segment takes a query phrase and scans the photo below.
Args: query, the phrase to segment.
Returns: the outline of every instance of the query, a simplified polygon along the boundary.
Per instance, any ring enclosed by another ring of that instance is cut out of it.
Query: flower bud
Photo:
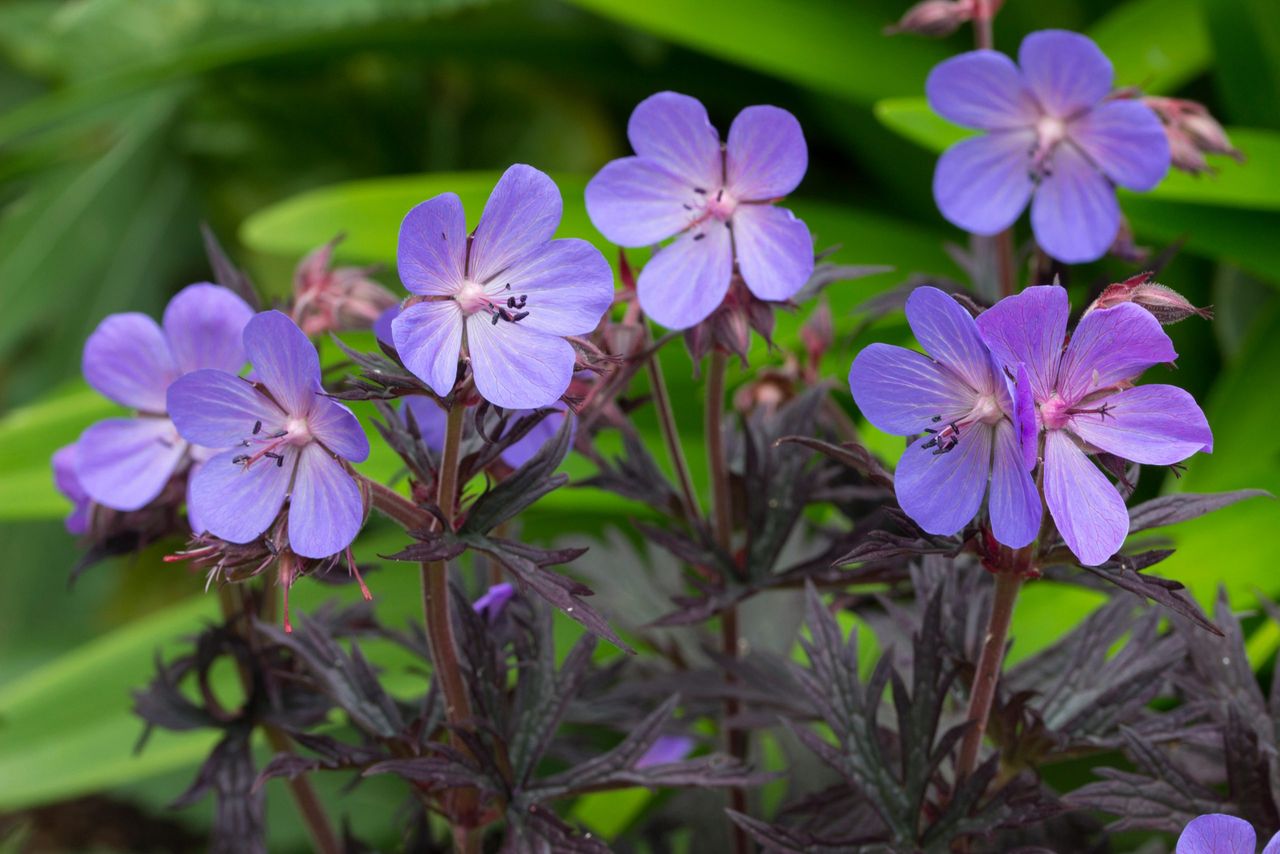
[[[1170,325],[1194,315],[1206,319],[1214,317],[1211,309],[1195,307],[1183,296],[1169,287],[1151,281],[1153,273],[1144,272],[1119,283],[1109,285],[1086,311],[1086,315],[1094,310],[1110,308],[1125,302],[1132,302],[1147,310],[1163,325]]]
[[[328,331],[371,328],[383,312],[400,302],[394,295],[370,277],[376,267],[345,267],[331,268],[333,250],[342,239],[341,234],[328,243],[312,251],[300,262],[294,273],[294,305],[291,317],[308,336]]]
[[[1195,174],[1214,171],[1203,156],[1207,153],[1231,156],[1239,162],[1243,162],[1244,155],[1232,145],[1223,127],[1202,104],[1189,100],[1151,96],[1143,99],[1144,103],[1155,112],[1164,125],[1169,142],[1173,167]]]
[[[954,33],[962,24],[974,19],[978,0],[924,0],[908,9],[898,22],[885,28],[885,34],[892,35],[905,32],[935,38],[942,38]]]
[[[821,299],[817,307],[801,327],[800,334],[805,347],[809,370],[816,377],[822,358],[833,342],[834,335],[832,315],[826,299]]]

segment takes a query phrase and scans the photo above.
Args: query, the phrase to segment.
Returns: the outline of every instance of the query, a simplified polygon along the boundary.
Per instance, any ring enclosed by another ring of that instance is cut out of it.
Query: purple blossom
[[[79,444],[73,443],[59,449],[52,457],[52,464],[55,486],[72,504],[72,511],[64,520],[66,530],[73,535],[82,535],[88,531],[90,507],[91,502],[76,473],[79,455]]]
[[[491,625],[496,622],[507,605],[516,595],[515,588],[509,583],[504,582],[489,587],[487,592],[473,602],[473,608],[476,613],[484,617],[487,623]]]
[[[1129,519],[1122,496],[1086,455],[1099,451],[1145,465],[1172,465],[1199,451],[1212,451],[1212,435],[1206,417],[1188,392],[1170,385],[1132,386],[1132,381],[1152,365],[1174,361],[1177,355],[1169,338],[1153,315],[1132,302],[1091,312],[1081,320],[1064,351],[1069,309],[1067,293],[1061,286],[1041,286],[1004,299],[978,317],[977,325],[994,356],[1019,374],[1019,398],[1033,401],[1040,429],[1044,430],[1043,473],[1044,495],[1052,517],[1069,548],[1084,565],[1098,565],[1114,555],[1127,536]]]
[[[1103,256],[1121,227],[1115,186],[1143,192],[1155,187],[1170,168],[1170,149],[1156,113],[1137,99],[1110,99],[1114,74],[1112,64],[1096,45],[1082,34],[1050,29],[1028,35],[1020,45],[1018,66],[1006,55],[990,50],[973,51],[946,60],[932,70],[925,85],[929,101],[936,113],[957,124],[988,132],[952,145],[938,161],[933,182],[935,199],[944,217],[957,226],[979,235],[993,235],[1013,225],[1031,199],[1031,223],[1038,243],[1050,256],[1067,263],[1089,262]]]
[[[344,461],[360,462],[368,457],[369,443],[352,411],[323,394],[319,361],[315,348],[293,321],[277,310],[257,314],[245,327],[243,339],[257,383],[224,371],[202,370],[184,376],[168,390],[168,407],[177,428],[185,440],[210,447],[229,448],[212,457],[192,478],[190,501],[205,530],[231,543],[250,543],[272,525],[288,496],[288,535],[291,551],[304,557],[321,558],[344,551],[359,531],[365,514],[361,491]]]
[[[576,418],[563,402],[557,401],[549,407],[557,412],[543,417],[525,435],[508,446],[501,454],[501,459],[513,468],[519,468],[535,455],[558,431],[564,418],[571,418],[571,442],[576,429]],[[406,398],[403,407],[412,414],[423,442],[430,449],[439,451],[443,449],[447,418],[446,412],[432,400],[419,396]],[[508,431],[522,418],[532,414],[537,410],[515,410],[507,412]]]
[[[1189,822],[1179,837],[1176,846],[1176,854],[1256,854],[1256,835],[1252,826],[1246,820],[1223,814],[1207,814],[1198,817]],[[1262,854],[1280,854],[1280,832],[1272,837],[1263,850]]]
[[[478,392],[491,403],[505,408],[524,409],[550,405],[568,389],[577,355],[565,337],[592,332],[613,301],[613,272],[599,251],[582,239],[551,239],[561,219],[562,199],[550,177],[527,165],[510,166],[494,188],[474,233],[468,236],[462,203],[454,193],[443,194],[413,207],[401,224],[398,252],[398,271],[407,289],[416,295],[391,323],[394,344],[405,366],[442,396],[449,395],[457,378],[459,353],[466,349]]]
[[[681,761],[692,751],[696,743],[692,738],[685,736],[664,735],[659,737],[641,757],[637,760],[634,767],[638,770]]]
[[[198,457],[181,437],[166,412],[166,391],[172,382],[190,372],[206,368],[237,373],[247,360],[240,336],[253,311],[241,298],[223,287],[196,283],[178,292],[166,307],[161,325],[142,313],[115,314],[104,318],[86,342],[81,366],[87,383],[106,397],[139,413],[134,417],[105,419],[87,428],[79,439],[75,473],[85,493],[96,503],[122,511],[138,510],[156,498],[175,472]]]
[[[735,264],[751,293],[763,301],[789,300],[806,282],[814,269],[813,244],[807,226],[789,211],[772,204],[795,189],[807,170],[807,148],[799,123],[791,113],[773,106],[751,106],[738,113],[724,147],[701,102],[689,96],[663,91],[639,103],[629,119],[628,136],[636,155],[611,161],[587,184],[585,200],[592,222],[612,243],[632,247],[652,245],[676,237],[644,266],[636,286],[643,311],[663,326],[677,330],[694,326],[712,314],[727,294]]]
[[[961,530],[981,509],[984,495],[988,497],[988,511],[994,535],[1000,543],[1017,549],[1034,541],[1043,509],[1030,471],[1035,461],[1026,459],[1020,439],[1023,433],[1022,420],[1000,369],[984,345],[972,316],[952,298],[936,288],[922,287],[912,292],[906,303],[907,320],[926,354],[877,342],[864,349],[854,361],[849,378],[853,397],[864,416],[875,426],[894,435],[915,436],[896,467],[895,486],[900,507],[927,532],[946,536]]]

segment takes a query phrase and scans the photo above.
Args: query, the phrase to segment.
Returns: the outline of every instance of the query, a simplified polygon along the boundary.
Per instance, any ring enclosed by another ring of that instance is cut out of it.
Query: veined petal
[[[164,414],[165,394],[168,385],[180,374],[160,326],[151,318],[138,312],[108,315],[97,327],[85,343],[82,360],[82,370],[88,384],[106,397],[124,406],[146,412]]]
[[[880,430],[900,435],[914,435],[934,426],[961,418],[973,408],[974,395],[957,376],[918,352],[882,343],[873,343],[859,352],[850,370],[849,379],[852,395],[863,416]]]
[[[463,285],[467,234],[464,208],[455,193],[445,193],[416,205],[406,215],[400,226],[397,253],[397,270],[406,289],[415,294],[446,296],[456,293]]]
[[[614,288],[612,269],[600,251],[585,240],[570,238],[550,241],[515,263],[487,286],[486,291],[499,305],[510,297],[528,296],[523,310],[529,313],[517,323],[532,330],[555,335],[582,335],[594,330],[613,302]]]
[[[676,234],[687,227],[692,218],[690,210],[685,206],[694,195],[692,185],[684,179],[670,173],[655,161],[640,157],[626,157],[609,162],[589,182],[585,191],[586,208],[592,223],[610,241],[622,246],[635,247],[655,244]]]
[[[985,342],[1002,366],[1011,369],[1020,364],[1024,365],[1035,401],[1047,400],[1055,391],[1070,308],[1066,289],[1056,286],[1031,286],[1018,294],[1002,299],[976,319],[977,326]]]
[[[477,390],[492,404],[510,409],[532,409],[550,405],[564,394],[570,383],[576,358],[573,347],[562,338],[537,332],[523,327],[522,323],[491,323],[487,315],[477,314],[467,319],[467,336],[472,368]]]
[[[200,369],[215,369],[234,374],[239,373],[247,360],[243,342],[243,330],[255,312],[241,297],[224,287],[203,283],[188,286],[174,296],[165,309],[163,320],[163,329],[178,370],[184,373]]]
[[[1123,500],[1114,486],[1064,430],[1048,430],[1046,436],[1044,475],[1045,498],[1054,522],[1067,545],[1083,565],[1096,566],[1106,561],[1120,549],[1128,533],[1129,517]]]
[[[1166,385],[1148,385],[1123,390],[1084,406],[1095,411],[1074,414],[1068,428],[1091,445],[1121,458],[1146,465],[1170,465],[1181,461],[1198,452],[1212,450],[1212,432],[1202,411],[1192,396],[1183,389]]]
[[[1069,127],[1070,138],[1114,184],[1136,191],[1150,191],[1165,177],[1170,165],[1170,147],[1162,124],[1154,112],[1139,100],[1126,99],[1103,103],[1080,116]]]
[[[774,106],[759,105],[744,108],[734,120],[730,129],[725,153],[726,187],[733,197],[740,201],[767,201],[787,195],[798,186],[808,166],[807,147],[800,124],[790,112]]]
[[[689,186],[709,190],[720,186],[722,166],[719,134],[709,121],[705,108],[697,99],[678,93],[667,91],[654,94],[637,105],[628,121],[628,137],[636,153],[686,181]]]
[[[938,160],[933,179],[934,198],[943,216],[956,226],[976,234],[991,236],[1011,226],[1018,218],[1032,195],[1029,153],[1034,143],[1034,132],[1014,130],[996,132],[963,140],[950,147]]]
[[[368,458],[370,450],[369,441],[357,418],[347,406],[329,398],[318,397],[307,419],[307,425],[311,435],[331,451],[352,462],[361,462]]]
[[[1042,512],[1041,499],[1036,485],[1025,463],[1015,427],[1010,421],[1002,419],[994,426],[994,448],[989,497],[989,513],[993,533],[999,542],[1011,548],[1020,548],[1031,543],[1038,533]]]
[[[72,503],[72,510],[64,519],[65,528],[71,535],[79,535],[87,532],[89,521],[89,498],[82,485],[76,472],[79,460],[79,448],[75,442],[56,450],[51,461],[55,486],[61,494]]]
[[[895,490],[900,506],[923,530],[936,535],[949,535],[960,531],[978,512],[986,492],[991,463],[992,430],[984,425],[976,425],[962,432],[958,443],[950,452],[935,454],[935,449],[923,448],[924,439],[918,440],[908,447],[898,464],[895,475]]]
[[[1264,847],[1262,854],[1280,854],[1280,832],[1273,835]]]
[[[814,269],[814,245],[808,227],[789,210],[765,204],[739,205],[732,218],[734,243],[743,280],[754,295],[762,300],[783,301],[791,298],[805,285]],[[715,225],[709,225],[710,230],[717,230]]]
[[[395,348],[406,367],[441,396],[447,396],[452,390],[457,377],[462,338],[463,317],[456,303],[452,301],[420,302],[404,309],[391,323]]]
[[[343,466],[319,445],[311,442],[302,449],[291,494],[288,519],[290,549],[304,557],[323,558],[344,550],[356,538],[364,519],[364,509],[360,489],[351,475]]]
[[[269,435],[283,429],[287,416],[247,380],[219,370],[204,369],[190,373],[180,378],[170,386],[167,397],[169,412],[178,433],[189,442],[211,448],[227,448],[240,443],[252,435],[256,423],[261,422],[260,435]]]
[[[985,130],[1003,130],[1031,127],[1041,115],[1038,105],[1025,86],[1019,69],[1010,58],[994,50],[976,50],[953,57],[935,66],[926,80],[926,92],[931,108],[945,119],[966,127]]]
[[[1113,307],[1091,312],[1078,323],[1061,363],[1058,385],[1062,398],[1072,405],[1093,392],[1110,387],[1120,382],[1133,379],[1155,364],[1172,362],[1178,357],[1170,339],[1154,316],[1136,304],[1124,303]]]
[[[278,311],[264,311],[252,318],[244,331],[245,346],[252,364],[254,376],[261,382],[285,411],[295,417],[305,416],[321,387],[319,358],[315,348],[307,337],[288,316]]]
[[[684,329],[696,325],[718,308],[728,290],[732,269],[732,250],[729,229],[719,222],[707,222],[697,229],[686,232],[670,244],[657,251],[641,271],[637,285],[638,298],[645,313],[668,329]]]
[[[994,371],[992,360],[986,345],[983,341],[973,317],[949,295],[936,288],[925,286],[914,289],[906,301],[905,312],[915,337],[930,356],[959,376],[976,392],[983,394],[994,394],[1001,379]]]
[[[1018,62],[1028,87],[1046,113],[1064,119],[1095,105],[1111,92],[1114,75],[1112,63],[1091,39],[1081,34],[1063,30],[1045,30],[1029,34],[1020,45]]]
[[[96,503],[119,510],[128,511],[140,509],[156,498],[170,479],[187,447],[168,418],[142,417],[111,419],[98,422],[85,430],[77,443],[79,450],[76,473],[84,490]]]
[[[397,304],[384,310],[373,324],[373,330],[376,340],[394,349],[394,339],[392,329],[392,325],[403,309]]]
[[[1256,848],[1256,834],[1249,822],[1239,818],[1222,814],[1206,814],[1196,818],[1187,824],[1177,841],[1175,854],[1253,854]]]
[[[247,467],[235,460],[243,453],[243,448],[232,448],[209,459],[193,476],[188,494],[189,518],[199,521],[205,531],[231,543],[247,543],[255,539],[271,525],[282,507],[298,457],[296,446],[284,445],[279,449],[284,458],[283,466],[270,459],[262,459]]]
[[[541,171],[524,164],[515,164],[506,170],[491,193],[474,234],[466,278],[479,283],[487,283],[516,262],[535,251],[552,238],[562,216],[561,194],[553,181]]]
[[[1018,363],[1012,390],[1014,423],[1023,457],[1024,465],[1029,472],[1034,468],[1039,454],[1038,441],[1039,428],[1036,414],[1034,394],[1029,374],[1024,363]]]
[[[1035,192],[1031,208],[1031,221],[1036,241],[1049,255],[1065,263],[1086,263],[1102,257],[1114,241],[1119,229],[1120,213],[1113,186],[1073,145],[1061,144],[1054,152],[1051,172],[1045,175]]]

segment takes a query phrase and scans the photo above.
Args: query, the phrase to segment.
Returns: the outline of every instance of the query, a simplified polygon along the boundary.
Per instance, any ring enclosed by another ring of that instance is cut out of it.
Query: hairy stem
[[[687,520],[692,523],[698,518],[700,511],[675,419],[670,397],[658,354],[654,353],[646,360],[652,394],[662,433],[672,465],[678,480]]]
[[[971,692],[967,717],[970,727],[963,738],[956,767],[957,781],[973,773],[985,733],[1002,667],[1007,638],[1015,603],[1021,584],[1021,576],[1006,569],[996,574],[995,595]]]
[[[330,823],[322,802],[305,774],[300,773],[286,780],[287,787],[312,841],[315,850],[321,854],[341,854],[343,847]],[[252,644],[253,625],[247,614],[242,614],[243,606],[237,602],[233,589],[227,583],[219,586],[219,599],[224,619],[231,625],[240,617],[245,616],[242,624],[247,643]],[[278,753],[292,753],[291,741],[286,733],[273,725],[261,722],[260,726],[272,749]],[[253,691],[253,676],[242,664],[238,669],[246,700]],[[274,611],[275,587],[267,584],[269,592],[263,596],[263,608]]]
[[[711,353],[707,375],[705,414],[705,437],[712,489],[713,534],[717,543],[726,554],[732,554],[732,513],[729,474],[723,441],[723,414],[727,358],[725,354],[717,350]],[[726,671],[725,682],[729,690],[723,705],[723,732],[727,754],[741,761],[746,761],[749,746],[746,732],[728,724],[742,712],[737,697],[730,696],[735,689],[737,680],[732,671]],[[737,609],[731,605],[720,614],[722,651],[728,660],[736,660],[740,651],[740,642]],[[738,825],[730,820],[729,828],[735,854],[745,854],[752,850],[750,839]],[[741,813],[747,812],[747,793],[743,787],[732,787],[728,792],[730,808]]]

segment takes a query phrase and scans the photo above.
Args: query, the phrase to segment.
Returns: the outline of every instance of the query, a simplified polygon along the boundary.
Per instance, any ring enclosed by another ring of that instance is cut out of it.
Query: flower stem
[[[286,780],[287,787],[315,848],[321,854],[341,854],[343,847],[329,821],[322,802],[304,773],[300,773]],[[219,586],[219,599],[224,619],[231,624],[243,615],[243,607],[235,601],[235,591],[227,583]],[[284,731],[273,725],[263,722],[260,727],[272,749],[278,753],[292,753],[291,739]],[[242,663],[238,670],[247,700],[253,689],[253,677]],[[263,607],[274,610],[275,588],[268,583],[268,593],[264,594]],[[253,622],[247,618],[242,622],[247,642],[252,643]]]
[[[658,415],[661,430],[673,468],[677,477],[683,501],[686,518],[691,524],[699,517],[699,506],[676,423],[669,393],[658,354],[654,353],[646,361],[655,408]]]
[[[992,7],[992,0],[974,0],[976,9],[973,20],[975,45],[979,49],[994,49],[993,28],[994,9]]]
[[[707,378],[705,414],[705,438],[712,490],[713,533],[717,543],[726,554],[732,554],[732,512],[729,473],[723,442],[723,414],[727,357],[723,352],[714,349],[710,356]],[[736,689],[737,678],[731,670],[726,670],[725,677],[727,691],[723,706],[723,732],[727,754],[740,761],[746,761],[749,746],[747,733],[728,724],[741,713],[740,703],[733,693]],[[739,657],[740,645],[737,608],[731,605],[720,614],[722,651],[727,660],[734,661]],[[730,820],[729,827],[734,852],[744,854],[752,850],[750,839],[738,825]],[[731,787],[728,792],[730,808],[741,813],[747,812],[747,793],[743,787]]]
[[[1008,634],[1015,603],[1021,584],[1021,576],[1006,569],[996,574],[995,595],[971,692],[967,718],[970,726],[963,739],[956,767],[957,780],[963,779],[973,772],[987,726],[1002,666]]]

